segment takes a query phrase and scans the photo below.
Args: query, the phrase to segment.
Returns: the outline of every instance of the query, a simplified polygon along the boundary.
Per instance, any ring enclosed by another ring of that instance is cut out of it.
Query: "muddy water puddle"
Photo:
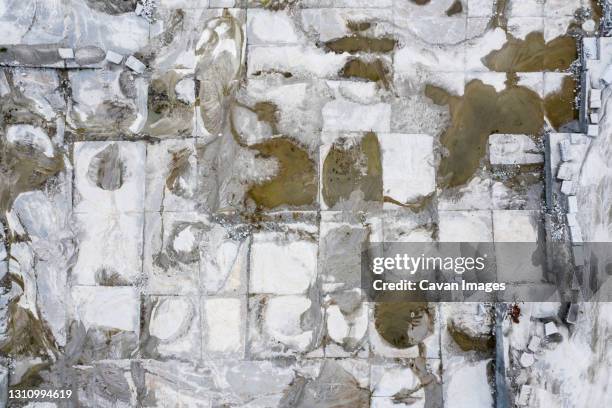
[[[533,32],[528,34],[524,40],[510,37],[501,49],[493,51],[485,57],[483,61],[486,67],[497,72],[527,72],[560,71],[567,70],[570,66],[578,57],[577,52],[576,40],[570,36],[564,36],[558,37],[546,43],[542,32]]]
[[[325,203],[331,207],[340,201],[349,199],[351,193],[358,190],[364,193],[364,201],[382,201],[382,170],[380,146],[376,135],[370,132],[364,136],[360,142],[345,148],[338,145],[333,145],[327,155],[323,164],[322,175],[322,192]]]
[[[392,346],[396,348],[402,349],[414,346],[419,344],[433,333],[435,317],[434,313],[431,311],[427,302],[406,301],[394,299],[387,300],[376,304],[374,313],[375,323],[375,328],[382,338]]]
[[[354,54],[359,52],[382,53],[387,53],[393,51],[397,44],[397,40],[389,37],[373,38],[375,37],[368,37],[361,34],[353,34],[355,35],[347,36],[325,42],[325,45],[328,49],[336,53],[340,54],[345,52]]]
[[[451,124],[441,137],[440,141],[446,151],[441,160],[438,172],[441,184],[447,187],[454,187],[466,184],[478,169],[486,153],[489,134],[499,133],[524,134],[535,136],[542,130],[544,123],[544,112],[541,99],[538,94],[524,87],[512,85],[498,93],[493,86],[485,84],[479,80],[474,80],[467,84],[462,97],[451,95],[443,89],[432,85],[426,85],[425,94],[439,105],[448,105],[451,116]]]
[[[574,120],[578,120],[579,116],[578,110],[575,104],[575,90],[577,85],[575,79],[570,76],[566,76],[563,80],[562,85],[560,90],[545,97],[544,104],[546,115],[552,126],[558,130],[564,125]]]
[[[340,72],[339,75],[344,78],[357,78],[380,83],[386,88],[389,88],[389,69],[383,60],[379,59],[376,59],[372,61],[365,61],[359,58],[353,58],[348,60]]]
[[[60,173],[64,168],[64,163],[60,154],[56,154],[52,157],[48,157],[41,152],[32,149],[27,146],[14,145],[0,141],[0,209],[3,213],[11,208],[13,202],[20,193],[35,190],[44,186],[46,182],[54,176]]]
[[[446,11],[447,16],[451,16],[462,13],[463,11],[463,6],[460,0],[455,0],[455,1]]]
[[[287,137],[278,137],[249,147],[259,152],[259,157],[266,158],[277,158],[279,170],[276,176],[265,182],[253,186],[248,190],[248,195],[258,206],[271,209],[282,205],[295,206],[308,205],[314,203],[317,193],[317,183],[315,163],[309,156],[307,151]]]

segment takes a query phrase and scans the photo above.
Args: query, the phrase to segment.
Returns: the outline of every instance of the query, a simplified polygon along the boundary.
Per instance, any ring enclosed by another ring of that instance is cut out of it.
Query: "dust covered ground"
[[[361,288],[361,254],[364,244],[379,242],[571,242],[561,205],[546,201],[546,138],[551,134],[585,136],[584,99],[580,97],[585,71],[583,37],[599,38],[604,6],[594,0],[0,0],[0,407],[344,407],[451,408],[612,406],[612,324],[610,303],[580,303],[575,323],[567,323],[568,304],[557,302],[497,305],[493,303],[371,302]],[[585,241],[611,241],[610,90],[602,86],[599,135],[585,152],[577,194]],[[519,272],[499,256],[493,279],[535,286],[548,282],[556,272],[526,261]],[[68,399],[13,398],[19,390],[71,390]],[[601,46],[596,66],[603,70],[612,58],[612,47]]]

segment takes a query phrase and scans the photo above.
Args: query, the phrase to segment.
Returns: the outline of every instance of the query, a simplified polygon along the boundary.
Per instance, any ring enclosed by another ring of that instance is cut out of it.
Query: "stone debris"
[[[146,65],[137,59],[133,56],[129,56],[124,64],[132,70],[136,72],[141,74],[145,71],[146,67]]]
[[[559,167],[559,169],[557,173],[557,178],[560,180],[572,180],[574,177],[574,172],[572,164],[564,163]]]
[[[544,332],[546,337],[548,337],[559,333],[558,329],[555,323],[553,322],[546,322],[544,326]]]
[[[529,342],[527,347],[531,352],[536,353],[539,351],[541,343],[541,338],[537,336],[532,336]]]
[[[114,64],[120,64],[123,60],[123,56],[120,54],[111,50],[107,50],[105,59],[110,62]]]
[[[66,59],[74,59],[75,56],[74,51],[72,48],[60,48],[59,47],[58,52],[61,58]]]
[[[566,317],[566,322],[570,324],[576,324],[580,307],[578,304],[572,303],[569,308]]]
[[[574,183],[575,182],[568,180],[566,180],[562,182],[560,192],[566,195],[570,195],[575,194]]]
[[[587,135],[591,137],[597,137],[599,134],[599,126],[596,124],[592,124],[594,125],[588,125]]]

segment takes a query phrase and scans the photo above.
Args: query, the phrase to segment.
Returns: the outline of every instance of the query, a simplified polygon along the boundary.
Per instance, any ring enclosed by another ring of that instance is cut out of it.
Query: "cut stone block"
[[[58,51],[59,54],[62,59],[74,59],[74,50],[71,48],[59,48]]]
[[[516,399],[516,405],[521,406],[526,406],[530,403],[529,402],[532,392],[532,387],[528,385],[522,385],[520,389],[520,392]]]
[[[578,225],[574,225],[576,226],[570,226],[570,235],[572,243],[576,245],[579,245],[583,243],[583,239],[581,229]]]
[[[592,109],[599,109],[601,106],[601,90],[595,89],[591,89],[590,91],[589,106]]]
[[[606,84],[611,84],[612,82],[612,64],[606,68],[601,76],[601,80]]]
[[[144,208],[145,167],[146,147],[144,143],[139,142],[118,141],[120,142],[78,142],[74,144],[74,162],[75,212],[83,213],[88,212],[101,212],[110,213],[132,211],[142,212]]]
[[[574,175],[574,173],[573,169],[571,165],[567,163],[563,163],[559,168],[558,172],[557,173],[557,178],[560,180],[572,180]]]
[[[129,56],[126,61],[126,66],[127,66],[134,71],[138,73],[142,73],[146,70],[146,65],[134,57],[133,56]]]
[[[204,328],[203,333],[203,350],[204,358],[237,357],[240,358],[244,355],[244,336],[246,308],[245,302],[239,298],[228,298],[208,297],[203,299],[202,308],[202,323]]]
[[[563,181],[561,187],[561,193],[562,193],[569,196],[574,194],[574,182],[569,180],[565,181]]]
[[[583,52],[586,59],[598,59],[598,37],[583,37]]]
[[[568,213],[577,213],[578,209],[578,205],[576,196],[568,196],[567,199]]]
[[[383,195],[391,198],[401,203],[410,203],[428,195],[435,191],[435,172],[433,146],[433,139],[430,135],[410,134],[380,134],[379,138],[382,154],[383,180]],[[385,203],[385,207],[390,204]]]
[[[532,336],[528,344],[527,348],[531,351],[535,353],[536,352],[539,350],[541,342],[541,338],[537,336]]]
[[[521,355],[520,359],[520,363],[523,368],[527,368],[533,365],[535,361],[534,355],[531,353],[526,352]]]
[[[577,217],[576,219],[576,214],[572,213],[568,213],[567,215],[566,213],[567,222],[570,227],[578,226]]]
[[[115,64],[119,64],[123,61],[123,57],[122,55],[111,50],[108,50],[106,54],[106,60],[110,62]]]
[[[545,336],[550,336],[559,333],[557,327],[554,322],[549,322],[544,325]]]

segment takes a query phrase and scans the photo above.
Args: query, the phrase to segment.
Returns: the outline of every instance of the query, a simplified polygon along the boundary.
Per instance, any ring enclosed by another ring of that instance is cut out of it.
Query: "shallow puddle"
[[[570,76],[566,76],[563,80],[561,89],[559,91],[545,97],[544,104],[546,115],[553,127],[558,130],[564,125],[574,120],[578,120],[579,114],[574,102],[575,96],[576,82],[574,78]]]
[[[592,13],[592,19],[596,22],[596,26],[599,27],[601,19],[603,16],[603,10],[602,3],[598,0],[590,0],[590,6]]]
[[[20,193],[35,190],[43,187],[48,180],[59,173],[64,169],[64,164],[61,154],[56,154],[52,157],[48,157],[41,152],[32,149],[27,146],[14,145],[0,141],[0,210],[3,214],[10,209],[14,200]]]
[[[449,17],[460,13],[463,11],[463,7],[461,1],[459,0],[455,0],[455,2],[447,9],[446,13]]]
[[[367,37],[359,34],[343,37],[326,42],[325,44],[328,49],[339,54],[346,52],[351,53],[363,52],[382,53],[392,52],[397,44],[397,40],[390,38],[377,38]]]
[[[389,344],[396,348],[402,349],[417,345],[433,333],[434,318],[430,313],[427,302],[403,302],[390,301],[376,304],[374,313],[376,330]]]
[[[349,59],[340,72],[339,75],[344,78],[359,78],[375,82],[380,82],[387,89],[389,85],[389,77],[388,79],[389,70],[381,59],[376,59],[372,61],[367,61],[357,58]]]
[[[542,130],[544,123],[544,113],[541,100],[538,94],[527,88],[510,84],[507,88],[498,93],[493,86],[486,85],[479,80],[474,80],[467,84],[462,97],[451,95],[443,89],[432,85],[426,85],[425,94],[439,105],[448,105],[451,116],[451,124],[441,137],[440,142],[447,149],[447,153],[443,155],[438,170],[441,186],[454,187],[467,183],[480,166],[481,161],[486,154],[489,135],[497,133],[525,134],[535,136]]]
[[[374,311],[374,321],[377,332],[392,346],[396,348],[406,348],[418,345],[426,338],[433,333],[435,314],[429,307],[429,303],[425,299],[425,293],[421,291],[413,291],[411,292],[391,292],[382,294],[377,300]]]
[[[259,157],[268,158],[274,158],[278,159],[279,169],[278,174],[270,180],[253,186],[248,190],[248,195],[258,206],[271,209],[282,205],[299,206],[311,204],[315,201],[317,193],[317,185],[315,164],[306,151],[287,137],[278,137],[249,147],[259,152]]]
[[[371,27],[371,23],[366,21],[347,21],[346,25],[349,30],[353,32],[365,31]]]
[[[528,34],[524,40],[513,38],[511,36],[501,49],[493,51],[484,58],[483,62],[485,66],[493,71],[500,72],[531,72],[554,71],[563,71],[568,69],[572,63],[578,57],[577,52],[576,41],[573,37],[567,36],[557,37],[546,44],[542,32],[533,32]]]
[[[380,146],[376,135],[370,132],[364,136],[361,142],[347,148],[336,145],[332,146],[325,159],[322,171],[322,192],[324,201],[328,206],[332,207],[341,200],[348,200],[352,192],[359,190],[363,192],[365,201],[382,201],[382,170]]]

